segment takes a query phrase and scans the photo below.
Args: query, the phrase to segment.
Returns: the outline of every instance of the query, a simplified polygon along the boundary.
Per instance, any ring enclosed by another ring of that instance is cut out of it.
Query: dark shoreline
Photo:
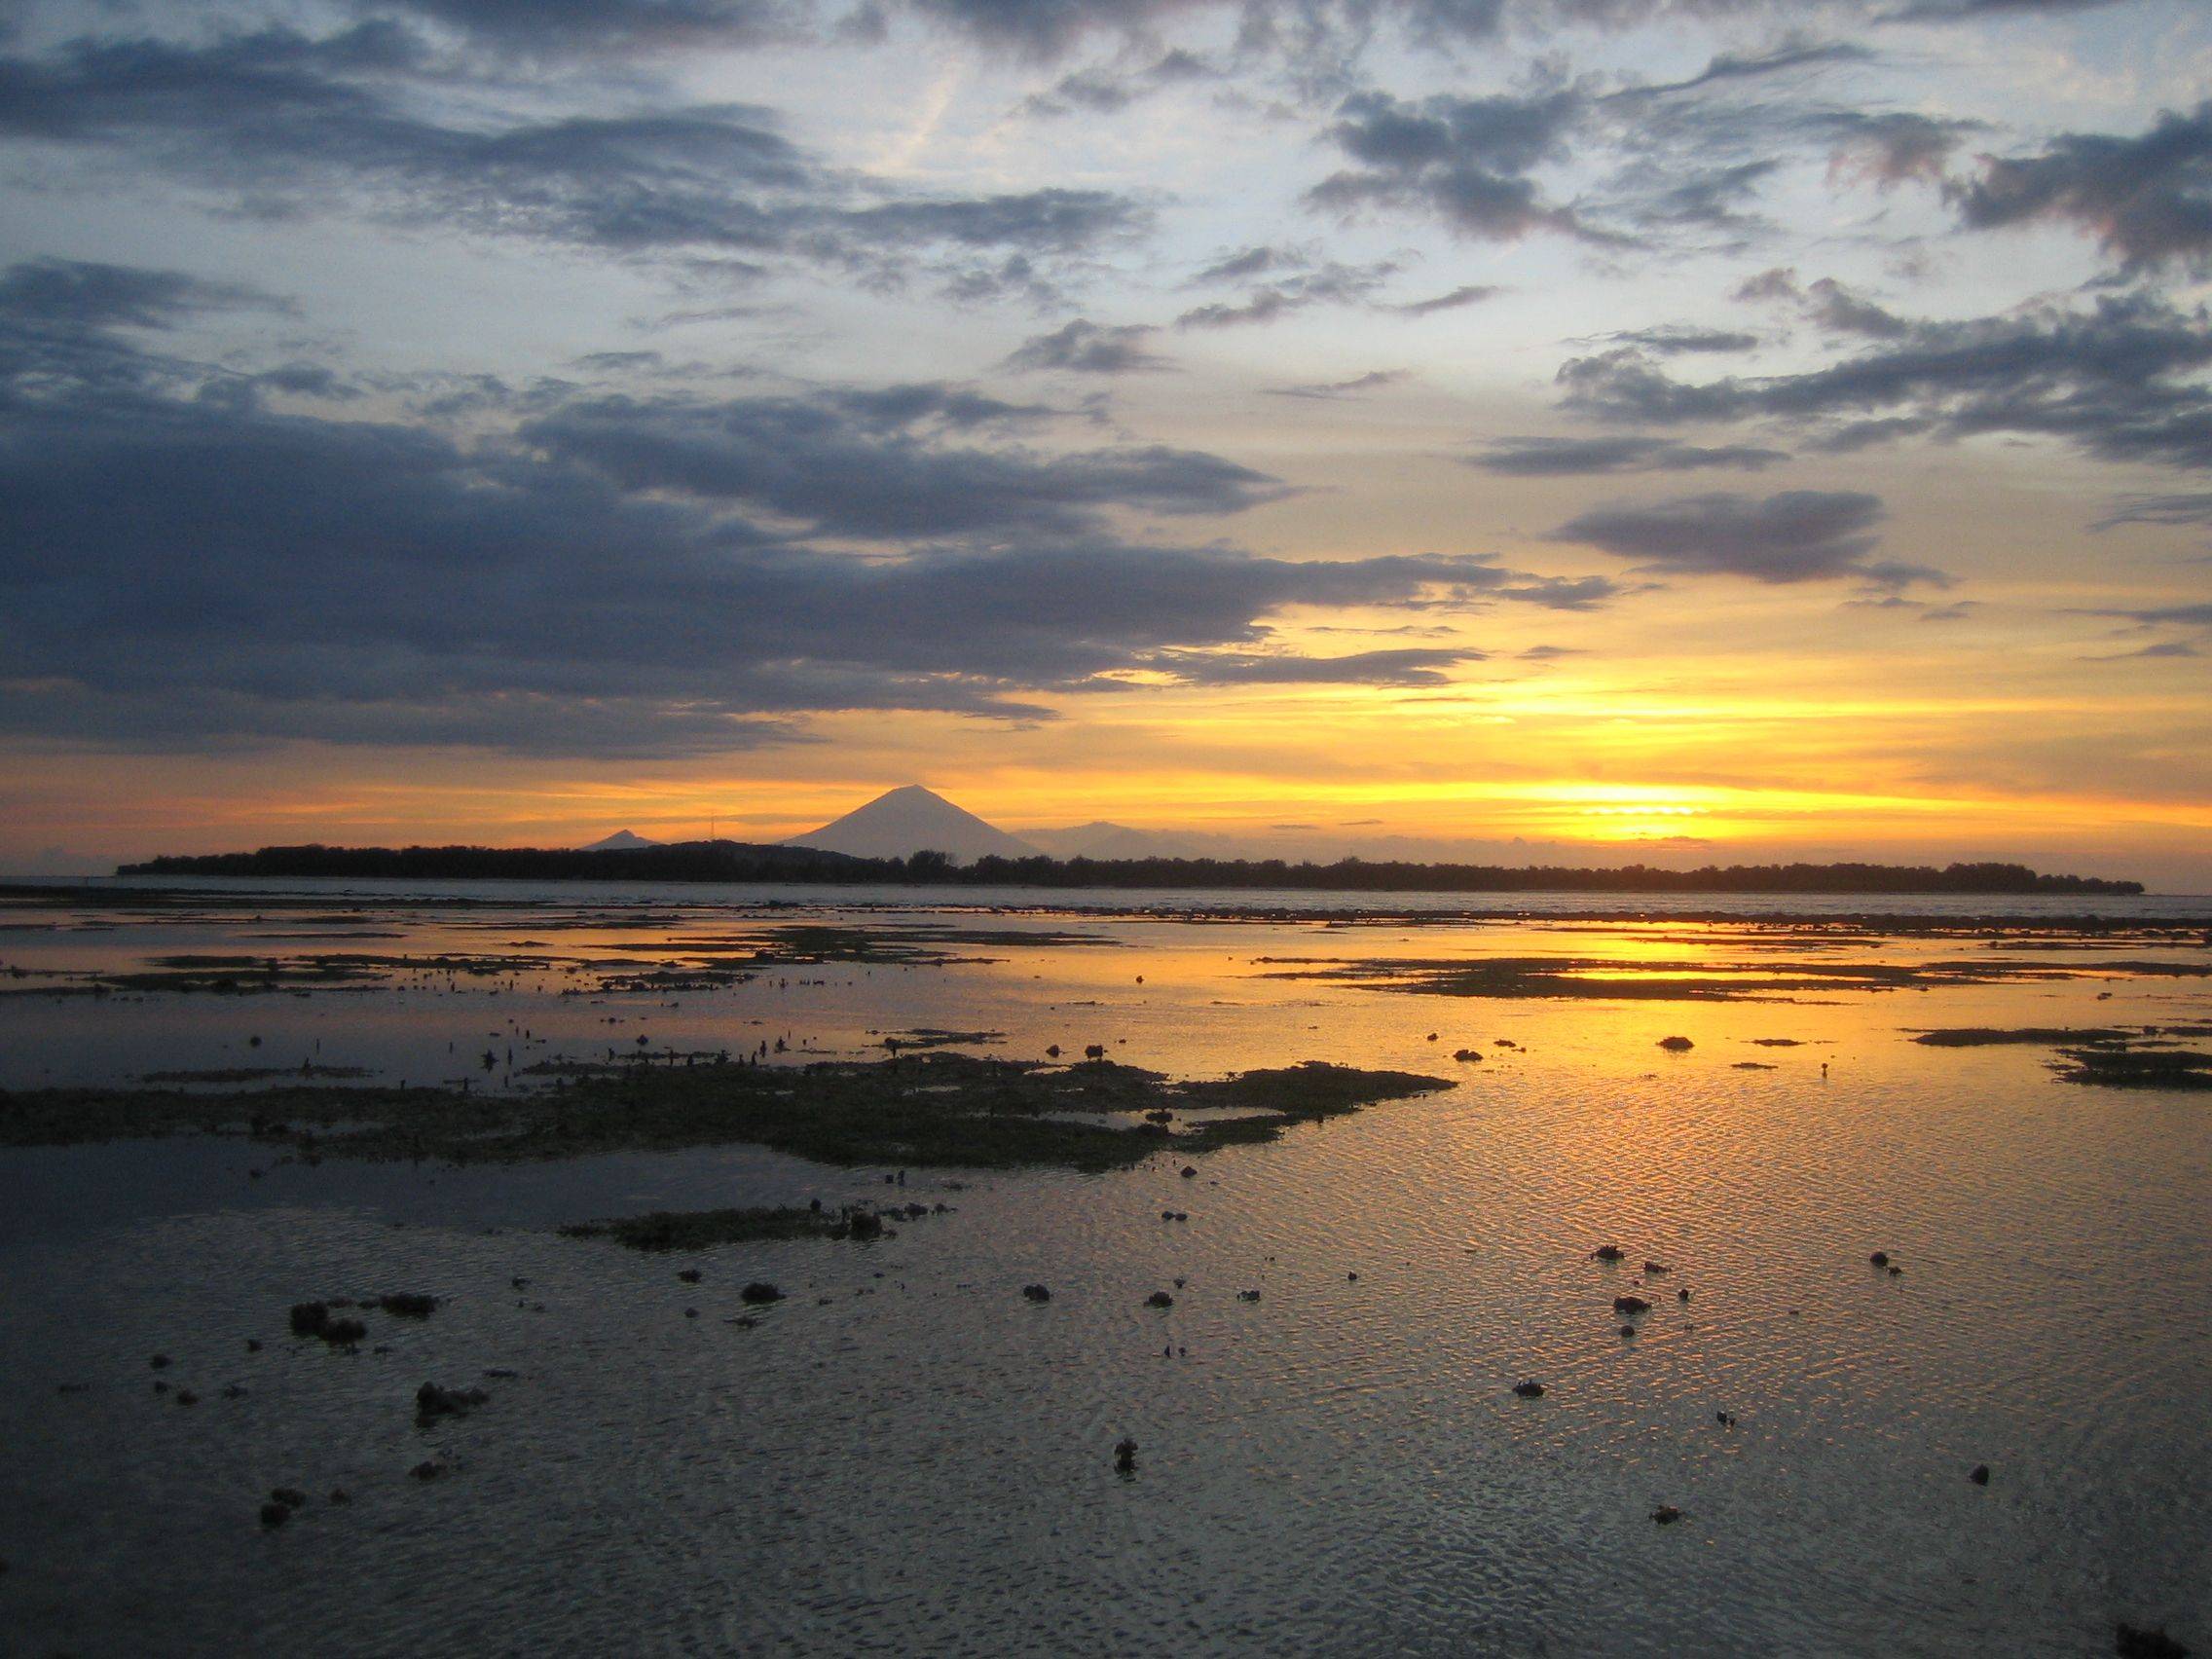
[[[1714,893],[1764,893],[1833,896],[2141,896],[2141,882],[2041,873],[2022,866],[1999,863],[1953,864],[1942,868],[1852,863],[1713,866],[1683,872],[1636,865],[1607,868],[1379,863],[1348,859],[1326,865],[1201,859],[1112,860],[987,857],[960,866],[941,853],[919,852],[908,858],[865,859],[796,847],[715,841],[602,851],[458,846],[390,848],[265,847],[252,852],[163,857],[118,866],[117,875],[327,878],[580,880],[1058,888],[1316,890],[1333,892],[1620,893],[1674,896]]]

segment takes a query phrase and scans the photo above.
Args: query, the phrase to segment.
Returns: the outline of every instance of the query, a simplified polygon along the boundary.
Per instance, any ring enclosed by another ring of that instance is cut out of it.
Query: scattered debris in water
[[[2153,1629],[2138,1628],[2123,1622],[2117,1623],[2115,1637],[2115,1652],[2119,1659],[2188,1659],[2191,1650],[2184,1644],[2168,1636],[2162,1626]]]
[[[425,1423],[442,1418],[464,1416],[473,1409],[488,1402],[490,1395],[482,1388],[450,1389],[426,1381],[417,1389],[416,1408],[418,1419]]]

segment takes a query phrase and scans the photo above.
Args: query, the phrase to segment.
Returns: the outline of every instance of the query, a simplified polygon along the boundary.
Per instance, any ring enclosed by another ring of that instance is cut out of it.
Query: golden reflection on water
[[[333,909],[309,919],[235,903],[202,914],[76,917],[63,933],[10,935],[6,959],[28,973],[136,969],[156,955],[342,951],[407,959],[365,989],[290,994],[0,998],[0,1086],[304,1058],[495,1088],[535,1058],[789,1046],[781,1059],[866,1055],[917,1027],[1003,1034],[968,1051],[1035,1059],[1051,1045],[1191,1076],[1316,1058],[1448,1076],[1456,1088],[1211,1155],[1186,1179],[1175,1157],[1115,1175],[912,1170],[901,1196],[952,1206],[875,1247],[793,1242],[711,1252],[695,1287],[664,1261],[553,1236],[559,1222],[661,1207],[882,1198],[884,1169],[831,1170],[742,1148],[495,1170],[288,1164],[248,1181],[237,1146],[0,1154],[11,1314],[0,1420],[25,1502],[0,1507],[0,1549],[37,1646],[216,1648],[249,1604],[267,1641],[314,1645],[330,1613],[299,1581],[409,1589],[347,1602],[348,1635],[374,1651],[507,1646],[1123,1651],[1166,1646],[1309,1652],[2094,1652],[2124,1615],[2204,1641],[2212,1381],[2212,1129],[2204,1097],[2055,1084],[2044,1046],[1935,1050],[1909,1040],[1921,1026],[2127,1026],[2212,1020],[2212,980],[2120,973],[2116,958],[2202,966],[2201,942],[2024,940],[1663,920],[1410,923],[550,905],[518,910]],[[1441,962],[1564,957],[1594,984],[1760,986],[1777,949],[1837,964],[1983,963],[1988,982],[1707,1000],[1436,996],[1273,973],[1283,960]],[[603,989],[608,963],[723,964],[795,921],[932,946],[953,960],[784,962],[704,989]],[[355,1361],[286,1346],[282,1309],[304,1296],[405,1286],[449,1298],[437,1316]],[[465,1421],[424,1431],[405,1404],[424,1376],[461,1383],[492,1365],[520,1373]],[[354,1492],[278,1540],[252,1531],[252,1504],[276,1481]],[[160,1350],[207,1396],[192,1413],[149,1403],[145,1355]],[[793,1291],[757,1329],[722,1324],[753,1276]],[[420,1489],[403,1472],[434,1446],[461,1472]],[[526,956],[480,978],[432,957]],[[1122,1434],[1143,1447],[1132,1482],[1108,1466]],[[2058,963],[2064,977],[2003,977],[2007,962]],[[1051,946],[959,934],[1084,936]]]

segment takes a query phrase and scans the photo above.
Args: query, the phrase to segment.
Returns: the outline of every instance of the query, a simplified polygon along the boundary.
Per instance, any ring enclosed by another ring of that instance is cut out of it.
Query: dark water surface
[[[789,1044],[780,1063],[875,1051],[885,1033],[929,1026],[1003,1034],[964,1051],[1024,1057],[1087,1043],[1181,1077],[1317,1058],[1451,1075],[1459,1086],[1248,1146],[1107,1175],[828,1168],[745,1146],[502,1168],[282,1162],[249,1141],[197,1141],[0,1151],[0,1647],[24,1653],[734,1651],[2099,1654],[2121,1619],[2212,1647],[2212,1095],[2059,1083],[2049,1048],[1919,1046],[1922,1026],[2165,1026],[2212,1020],[2212,984],[2201,940],[1829,932],[1558,915],[1360,923],[962,910],[731,907],[693,894],[538,895],[492,909],[378,894],[311,912],[235,891],[179,914],[99,906],[5,918],[0,1088],[309,1061],[499,1088],[538,1059]],[[2030,965],[1919,988],[1706,1001],[1435,997],[1281,974],[1328,963],[1572,955],[1630,989],[1687,973],[1757,987],[1788,963]],[[735,929],[794,919],[1029,931],[1058,942],[958,947],[941,966],[832,960],[666,993],[607,990],[614,962],[699,963]],[[793,1241],[658,1258],[550,1232],[593,1215],[815,1198],[947,1204],[878,1243]],[[46,994],[167,956],[337,951],[410,957],[357,988],[253,994]],[[426,1322],[375,1313],[357,1354],[286,1334],[290,1303],[406,1289],[446,1299]],[[415,1388],[482,1382],[482,1409],[419,1427]],[[435,954],[544,958],[501,976],[422,972]],[[265,1533],[255,1513],[276,1485],[313,1494],[289,1525]],[[758,1277],[792,1293],[746,1329],[738,1289]],[[1633,1289],[1656,1305],[1625,1339],[1611,1299]],[[1124,1434],[1140,1443],[1133,1478],[1113,1469]]]

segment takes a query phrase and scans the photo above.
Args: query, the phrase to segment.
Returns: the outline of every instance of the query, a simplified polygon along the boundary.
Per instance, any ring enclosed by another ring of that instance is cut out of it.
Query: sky
[[[778,839],[916,781],[1015,831],[1105,819],[1247,852],[1593,864],[1999,858],[2212,892],[2212,10],[2197,0],[350,0],[295,5],[18,2],[0,10],[0,870],[61,872],[147,855],[303,841],[574,844],[609,831]]]

